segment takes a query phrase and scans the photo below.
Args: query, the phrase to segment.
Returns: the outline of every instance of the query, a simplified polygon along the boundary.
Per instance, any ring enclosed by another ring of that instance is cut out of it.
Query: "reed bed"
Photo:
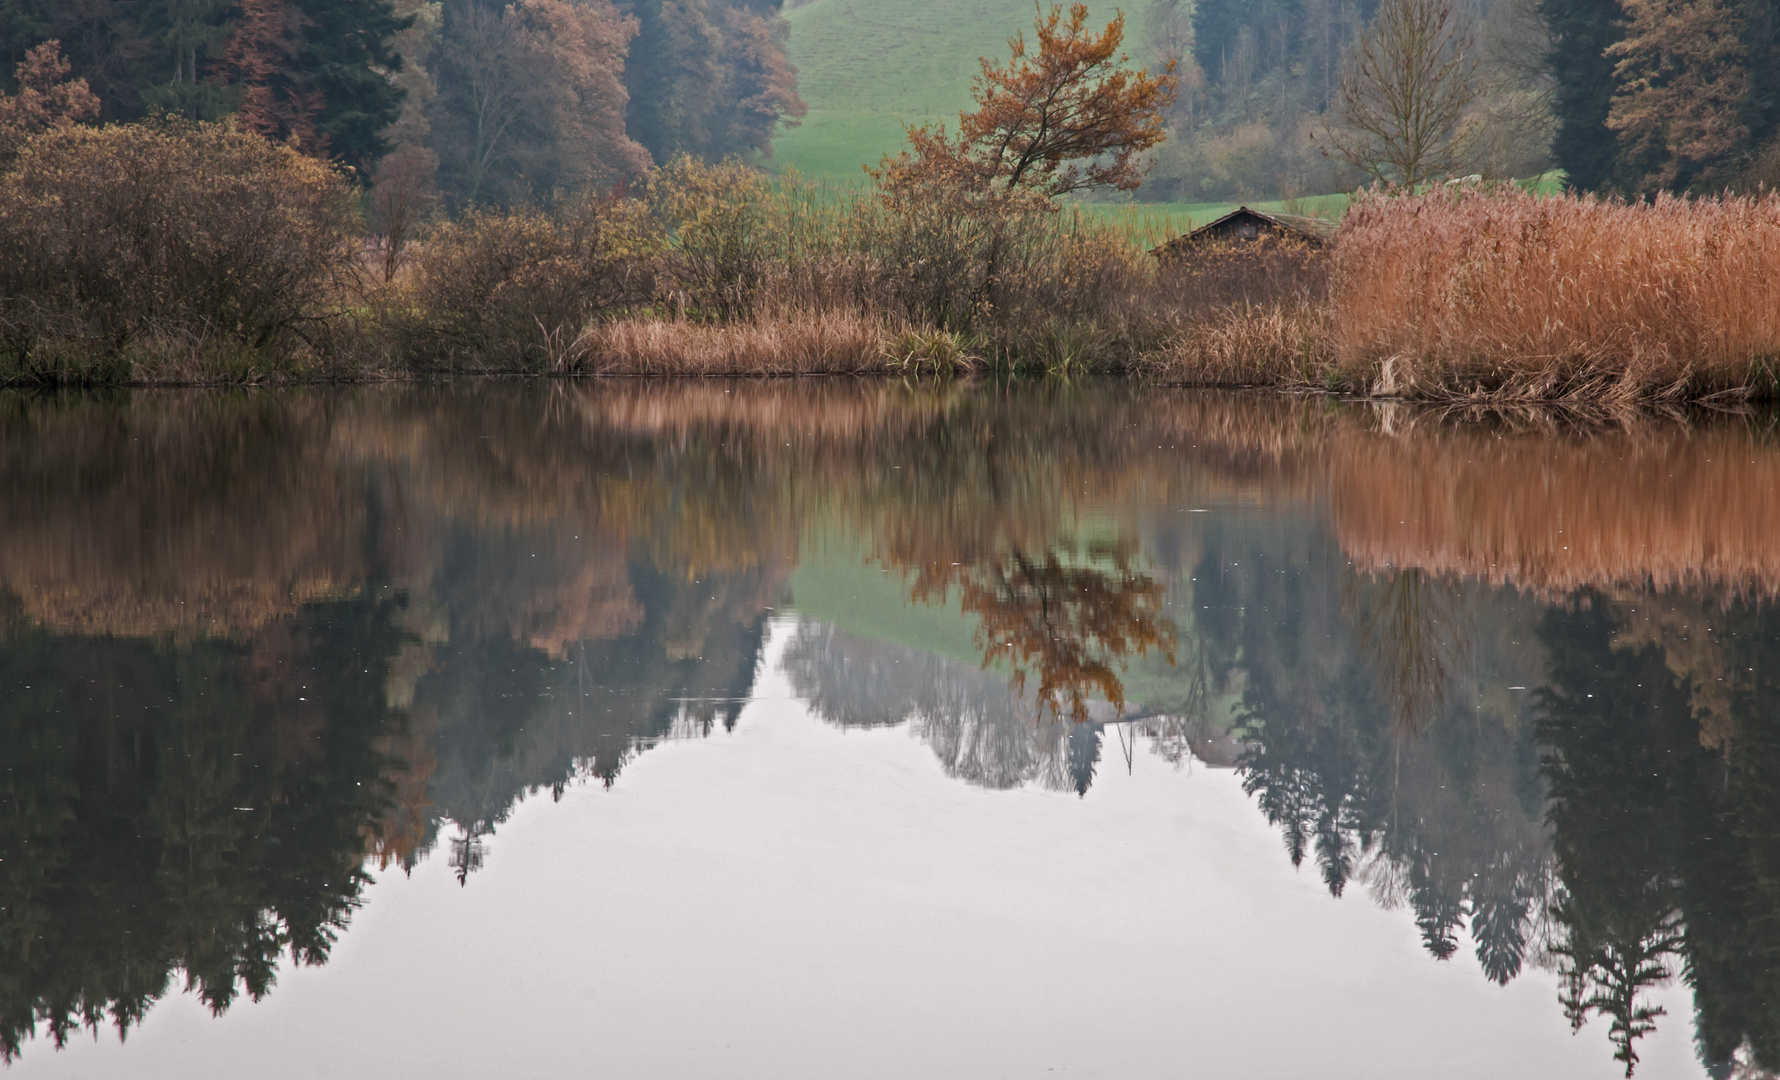
[[[585,374],[666,376],[817,375],[880,373],[886,369],[885,343],[891,333],[882,318],[856,311],[832,310],[766,315],[729,323],[706,323],[643,317],[591,324],[575,341],[562,360],[561,369]]]
[[[1333,365],[1332,330],[1335,316],[1331,305],[1305,297],[1283,302],[1251,302],[1220,308],[1185,323],[1161,351],[1143,359],[1135,369],[1158,380],[1177,384],[1220,387],[1263,386],[1286,388],[1324,387]]]
[[[1685,200],[1662,195],[1649,204],[1574,196],[1538,197],[1511,186],[1400,196],[1371,193],[1356,200],[1343,222],[1334,263],[1334,349],[1344,380],[1366,393],[1405,397],[1513,400],[1643,400],[1772,395],[1780,352],[1780,194]]]

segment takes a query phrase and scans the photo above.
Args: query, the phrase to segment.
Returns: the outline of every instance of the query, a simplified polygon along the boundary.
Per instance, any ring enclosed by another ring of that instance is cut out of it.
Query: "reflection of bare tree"
[[[1054,714],[1043,715],[1032,697],[1011,691],[1003,679],[956,660],[907,647],[850,635],[821,623],[805,622],[785,653],[784,666],[795,690],[825,722],[845,727],[883,727],[907,722],[936,755],[948,775],[982,787],[1004,789],[1032,782],[1057,791],[1072,786],[1067,759],[1070,723],[1058,721]]]
[[[1360,631],[1380,678],[1381,690],[1401,734],[1415,735],[1446,709],[1449,689],[1464,657],[1464,636],[1458,615],[1461,605],[1457,585],[1435,579],[1425,572],[1409,568],[1359,586],[1361,605]]]
[[[471,827],[459,826],[458,835],[452,838],[448,864],[454,871],[460,886],[465,885],[470,874],[482,869],[487,854],[484,839],[493,830],[484,823]]]
[[[924,572],[915,585],[914,595],[921,600],[943,599],[951,588],[959,589],[964,612],[978,617],[977,645],[983,650],[985,667],[1004,659],[1012,668],[1015,693],[1023,692],[1031,671],[1039,675],[1036,702],[1051,713],[1085,721],[1095,696],[1121,711],[1125,703],[1121,672],[1129,659],[1159,649],[1172,663],[1175,634],[1172,622],[1160,614],[1164,586],[1151,576],[1134,571],[1127,547],[1094,546],[1085,565],[1063,561],[1070,552],[1053,548],[1039,555],[1017,550],[936,574]]]
[[[1211,713],[1214,680],[1208,646],[1203,633],[1193,632],[1177,645],[1176,667],[1179,674],[1179,699],[1169,704],[1169,712],[1144,719],[1137,730],[1150,738],[1152,751],[1170,763],[1178,766],[1193,758],[1218,766],[1232,765],[1240,755],[1241,742],[1214,722]]]

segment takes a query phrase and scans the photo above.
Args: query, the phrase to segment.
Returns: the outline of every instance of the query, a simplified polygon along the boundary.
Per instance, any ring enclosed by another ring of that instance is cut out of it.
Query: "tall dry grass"
[[[1780,194],[1684,200],[1663,195],[1650,204],[1576,196],[1540,197],[1506,186],[1405,196],[1370,193],[1356,200],[1345,219],[1335,251],[1335,350],[1343,375],[1354,387],[1380,395],[1512,399],[1646,400],[1773,393],[1780,354]]]
[[[890,333],[883,319],[857,311],[833,310],[764,315],[733,322],[711,323],[638,317],[590,325],[574,342],[562,365],[564,370],[599,375],[700,376],[843,374],[883,373],[887,364],[883,346]]]

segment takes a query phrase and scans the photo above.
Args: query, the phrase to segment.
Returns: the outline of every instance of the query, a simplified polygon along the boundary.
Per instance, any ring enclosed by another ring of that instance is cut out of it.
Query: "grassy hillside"
[[[862,168],[904,144],[904,125],[939,120],[955,123],[959,112],[970,105],[970,87],[982,56],[1006,57],[1008,36],[1031,27],[1035,10],[1030,0],[819,0],[786,12],[793,28],[789,54],[799,73],[799,89],[811,108],[802,125],[783,133],[774,143],[775,165],[795,168],[807,177],[842,186],[866,183]],[[1147,204],[1085,203],[1084,212],[1127,225],[1143,240],[1155,243],[1235,209],[1235,204]],[[1127,11],[1128,49],[1140,35],[1149,0],[1122,4],[1095,2],[1090,9],[1096,22],[1121,9]],[[1294,203],[1256,203],[1258,209],[1338,215],[1345,205],[1344,195]]]
[[[793,26],[789,50],[809,112],[802,125],[774,141],[775,160],[782,166],[793,166],[812,178],[826,174],[833,182],[863,181],[861,167],[902,146],[904,124],[941,119],[955,122],[959,111],[970,104],[969,85],[979,69],[978,57],[1005,58],[1008,37],[1024,28],[1029,39],[1035,10],[1031,0],[816,0],[785,14]],[[1139,33],[1147,0],[1124,4],[1132,34]],[[1095,0],[1090,9],[1096,21],[1110,18],[1119,4]]]

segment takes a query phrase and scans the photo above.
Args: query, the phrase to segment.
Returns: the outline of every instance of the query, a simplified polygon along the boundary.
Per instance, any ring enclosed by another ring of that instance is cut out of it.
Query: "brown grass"
[[[1689,200],[1664,196],[1649,204],[1571,196],[1540,197],[1509,187],[1407,196],[1366,195],[1355,202],[1344,221],[1335,257],[1335,346],[1345,377],[1373,394],[1428,398],[1485,397],[1497,400],[1647,400],[1771,394],[1780,353],[1780,195]]]
[[[738,322],[707,323],[639,317],[592,325],[569,346],[560,359],[559,369],[600,375],[703,376],[881,373],[886,370],[885,341],[891,330],[881,318],[845,309],[824,312],[765,315]]]
[[[1246,303],[1221,309],[1188,322],[1160,353],[1145,358],[1136,369],[1161,380],[1182,385],[1308,387],[1322,385],[1334,359],[1332,331],[1335,316],[1328,305],[1307,300],[1279,303]]]

